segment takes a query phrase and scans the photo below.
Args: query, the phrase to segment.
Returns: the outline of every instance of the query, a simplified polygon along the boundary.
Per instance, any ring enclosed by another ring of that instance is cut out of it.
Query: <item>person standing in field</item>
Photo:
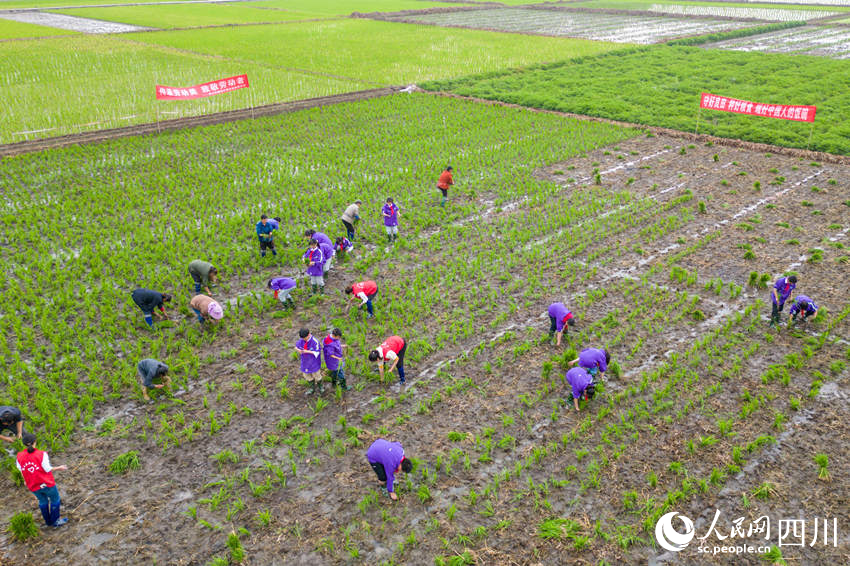
[[[295,280],[287,277],[276,277],[268,280],[267,284],[267,288],[273,291],[275,299],[279,300],[282,305],[286,308],[293,308],[294,310],[295,305],[294,301],[291,297],[291,292],[296,288],[297,284]]]
[[[269,221],[267,215],[263,214],[262,213],[260,221],[256,224],[256,232],[258,237],[261,257],[265,257],[266,253],[266,249],[270,249],[273,255],[276,256],[276,250],[274,244],[274,237],[273,232],[275,229]]]
[[[442,194],[441,206],[444,207],[447,200],[448,190],[453,184],[453,168],[449,166],[440,174],[437,187],[441,192]]]
[[[368,280],[355,283],[345,288],[345,293],[352,295],[348,300],[350,309],[352,301],[360,299],[361,303],[359,308],[366,307],[369,319],[374,318],[373,300],[378,293],[378,288],[376,283],[372,280]]]
[[[306,394],[322,393],[324,388],[322,383],[321,368],[322,364],[320,354],[321,350],[318,342],[308,329],[302,328],[299,332],[299,339],[296,343],[295,350],[300,356],[300,369],[306,379],[310,385],[310,389]]]
[[[579,367],[584,368],[594,379],[598,376],[601,378],[605,371],[607,371],[607,366],[610,361],[610,354],[604,349],[598,349],[588,348],[581,351],[578,358],[568,362],[568,368],[578,364]]]
[[[10,443],[14,443],[16,439],[21,439],[23,434],[23,419],[21,409],[11,406],[0,406],[0,433],[7,431],[13,433],[13,436],[7,436],[0,434],[0,440]]]
[[[341,344],[342,331],[335,327],[324,339],[322,344],[324,361],[332,380],[332,386],[335,388],[338,382],[343,392],[352,389],[347,385],[344,373],[344,360],[343,349],[348,346]]]
[[[402,445],[396,442],[391,442],[380,438],[371,444],[366,453],[367,460],[381,483],[385,484],[382,488],[384,493],[394,500],[398,499],[394,489],[395,474],[401,472],[410,473],[413,468],[412,462],[405,457]]]
[[[562,334],[569,331],[568,326],[572,326],[575,324],[574,315],[563,303],[558,302],[550,305],[548,309],[548,313],[550,321],[549,338],[556,336],[556,345],[559,346],[561,345]]]
[[[310,278],[312,290],[312,294],[323,293],[324,287],[324,266],[325,260],[321,249],[317,240],[311,238],[309,247],[303,256],[307,265],[306,273]]]
[[[392,242],[397,239],[399,222],[398,219],[400,213],[399,208],[394,202],[392,197],[388,197],[385,204],[382,209],[382,214],[387,235],[388,242]]]
[[[211,295],[210,284],[215,282],[217,277],[218,271],[211,263],[199,259],[193,261],[189,264],[188,271],[194,282],[194,287],[195,293],[201,293],[202,287],[207,295]]]
[[[579,401],[583,396],[585,401],[592,399],[595,394],[595,386],[593,378],[585,368],[581,367],[575,367],[567,371],[566,378],[571,387],[575,410],[579,411]]]
[[[320,244],[324,243],[328,245],[332,246],[333,244],[331,240],[328,236],[323,233],[311,229],[307,229],[304,234],[309,241],[314,239]]]
[[[772,308],[770,326],[778,325],[781,321],[780,312],[783,310],[785,302],[789,299],[791,294],[796,287],[797,277],[793,275],[789,277],[782,277],[777,280],[771,290]]]
[[[28,432],[23,435],[22,441],[26,448],[17,454],[16,467],[21,473],[27,487],[34,495],[38,501],[40,511],[47,526],[58,527],[67,523],[68,519],[60,516],[61,500],[53,475],[53,471],[64,471],[68,469],[65,465],[53,467],[47,453],[36,449],[36,436]]]
[[[405,385],[404,357],[407,345],[405,340],[399,336],[391,336],[385,340],[382,344],[371,351],[368,357],[370,362],[379,362],[378,367],[381,380],[383,381],[385,367],[383,367],[388,360],[391,364],[386,371],[390,373],[397,368],[399,377],[399,385]]]
[[[158,319],[167,319],[168,317],[163,306],[165,302],[170,302],[172,298],[170,294],[166,293],[160,293],[149,289],[137,288],[131,294],[131,298],[143,313],[144,319],[149,327],[153,328],[153,316],[155,313]]]
[[[137,370],[142,381],[143,389],[143,396],[146,401],[151,400],[148,391],[152,389],[162,389],[170,385],[171,381],[167,374],[169,370],[167,365],[155,359],[148,358],[140,361],[137,365]],[[153,381],[158,379],[159,383]]]
[[[324,243],[320,243],[319,246],[322,252],[324,260],[322,269],[323,271],[323,281],[326,282],[331,268],[332,262],[334,255],[334,246],[329,244]]]
[[[202,326],[209,318],[213,321],[220,320],[223,316],[223,309],[221,305],[209,296],[201,294],[196,294],[191,300],[189,304],[190,308],[194,311]]]
[[[355,230],[354,226],[356,222],[360,220],[359,213],[359,208],[362,203],[360,200],[356,200],[355,202],[347,207],[340,218],[347,232],[348,239],[352,241],[355,239]]]
[[[818,311],[818,306],[808,296],[802,295],[798,295],[789,310],[789,316],[788,326],[789,328],[797,323],[797,315],[800,313],[802,322],[807,322],[810,318],[813,320],[817,317]]]

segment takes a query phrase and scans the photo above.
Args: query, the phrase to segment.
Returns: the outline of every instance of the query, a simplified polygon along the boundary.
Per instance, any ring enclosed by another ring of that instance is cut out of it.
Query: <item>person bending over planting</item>
[[[584,367],[575,367],[567,371],[566,378],[571,387],[575,410],[579,412],[579,400],[583,397],[586,402],[592,399],[595,394],[595,384],[592,376]]]
[[[170,385],[171,380],[167,374],[169,370],[167,365],[155,359],[148,358],[140,361],[137,366],[138,373],[141,378],[143,387],[143,396],[146,401],[151,400],[148,391],[152,389],[162,389]],[[153,383],[156,379],[160,383]]]
[[[271,249],[272,254],[276,256],[276,252],[274,244],[274,237],[273,232],[275,229],[269,221],[267,215],[263,214],[256,226],[256,232],[258,237],[261,257],[265,257],[266,253],[266,249]]]
[[[0,406],[0,433],[7,432],[11,432],[13,436],[4,435],[0,434],[0,440],[10,443],[14,443],[16,439],[21,439],[23,434],[23,417],[20,409],[12,406]]]
[[[306,265],[307,263],[306,273],[310,278],[312,294],[323,293],[324,289],[324,257],[317,240],[311,238],[309,247],[303,255]]]
[[[386,371],[390,373],[397,368],[399,377],[399,385],[405,384],[404,357],[407,344],[403,338],[399,336],[391,336],[375,349],[371,351],[368,357],[369,361],[374,362],[379,362],[378,368],[381,380],[383,380],[385,370],[384,366],[387,361],[392,362]]]
[[[397,239],[398,233],[398,219],[400,212],[399,207],[394,202],[392,198],[388,197],[385,204],[382,209],[382,214],[387,235],[388,242],[392,242]]]
[[[801,314],[801,321],[805,323],[810,319],[814,320],[817,316],[818,312],[818,307],[812,299],[804,295],[798,295],[789,310],[790,317],[788,323],[788,327],[796,325],[797,319],[797,315]]]
[[[329,237],[323,233],[311,229],[305,230],[304,236],[309,240],[315,239],[319,244],[324,243],[332,246],[333,244]]]
[[[338,382],[343,392],[352,389],[347,385],[344,373],[344,362],[343,349],[348,346],[341,344],[342,333],[340,329],[335,328],[324,338],[322,346],[325,365],[331,377],[334,389]]]
[[[562,303],[557,302],[550,305],[548,309],[548,313],[550,321],[549,338],[556,336],[556,345],[560,347],[563,332],[568,332],[568,326],[574,326],[575,322],[573,313]]]
[[[280,217],[273,217],[275,218],[271,218],[267,219],[268,224],[271,226],[273,231],[276,231],[280,229],[280,225],[281,219]]]
[[[153,316],[154,314],[160,319],[167,319],[168,317],[164,307],[164,302],[170,302],[172,298],[170,294],[157,292],[149,289],[137,288],[131,294],[132,299],[143,313],[144,319],[149,327],[153,328]]]
[[[410,473],[413,468],[412,462],[404,456],[404,450],[400,443],[387,441],[379,438],[369,448],[366,453],[367,460],[374,471],[379,481],[385,484],[381,490],[393,500],[399,499],[394,490],[395,474],[401,472]]]
[[[353,251],[353,245],[351,241],[346,237],[338,237],[334,243],[334,249],[335,253],[340,255],[341,260],[344,260],[347,254]]]
[[[194,287],[195,293],[201,293],[202,287],[207,295],[211,295],[210,285],[216,281],[218,271],[211,263],[201,260],[194,260],[189,264],[188,271],[194,282]]]
[[[305,378],[310,383],[310,389],[306,394],[311,395],[317,392],[321,394],[323,390],[321,371],[321,366],[320,347],[318,342],[308,329],[302,328],[299,332],[299,339],[296,343],[295,350],[300,356],[300,368]]]
[[[54,527],[58,527],[67,523],[68,519],[60,516],[61,500],[53,475],[53,471],[64,471],[68,469],[65,465],[52,467],[47,452],[36,449],[36,435],[26,432],[22,439],[26,449],[17,454],[16,465],[22,476],[27,487],[35,496],[46,525]]]
[[[437,187],[441,192],[442,194],[441,206],[444,207],[447,200],[448,189],[453,185],[453,168],[449,166],[440,174]]]
[[[274,292],[274,297],[286,308],[293,308],[294,310],[295,305],[294,301],[291,297],[291,292],[296,288],[297,284],[295,280],[287,277],[276,277],[268,280],[267,287]]]
[[[324,260],[322,269],[323,271],[323,279],[326,283],[331,268],[332,260],[334,256],[334,246],[329,244],[321,243],[320,241],[319,246],[322,252],[323,258]]]
[[[368,280],[355,283],[345,288],[345,293],[352,295],[348,300],[350,310],[351,304],[359,298],[361,302],[359,308],[366,307],[368,313],[367,318],[374,318],[373,300],[378,293],[378,287],[374,281]]]
[[[360,200],[356,200],[355,202],[347,207],[340,218],[347,232],[347,238],[353,241],[355,238],[355,230],[354,225],[360,220],[359,213],[359,208],[362,203]]]
[[[206,321],[211,319],[214,322],[223,318],[223,309],[221,305],[209,296],[200,294],[193,297],[189,303],[190,307],[196,314],[200,323],[203,325]]]
[[[589,348],[581,351],[578,358],[569,362],[568,368],[578,364],[579,367],[584,368],[593,378],[600,377],[607,371],[607,366],[610,361],[610,354],[604,349],[595,349]]]
[[[781,321],[780,312],[783,310],[785,302],[789,299],[791,294],[796,287],[797,277],[793,276],[779,278],[771,290],[772,308],[770,326],[778,325]]]

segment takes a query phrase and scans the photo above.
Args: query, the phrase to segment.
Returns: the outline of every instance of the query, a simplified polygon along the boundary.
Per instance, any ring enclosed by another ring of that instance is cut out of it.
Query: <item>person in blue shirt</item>
[[[271,249],[272,254],[276,256],[276,252],[273,239],[274,238],[273,233],[274,229],[272,225],[269,223],[267,215],[263,214],[256,226],[256,231],[259,241],[261,258],[266,256],[266,249]]]
[[[804,295],[798,295],[789,310],[790,317],[788,323],[789,328],[797,323],[797,315],[800,314],[802,322],[807,322],[809,318],[814,319],[817,317],[818,307],[812,299]]]
[[[772,309],[770,326],[780,323],[780,312],[783,310],[785,302],[789,299],[791,294],[796,287],[797,277],[793,276],[779,278],[771,290]]]

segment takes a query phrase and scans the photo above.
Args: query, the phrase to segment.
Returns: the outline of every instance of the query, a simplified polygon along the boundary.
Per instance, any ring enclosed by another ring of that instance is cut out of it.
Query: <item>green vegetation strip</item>
[[[850,154],[850,128],[844,118],[850,109],[850,95],[843,81],[835,79],[844,73],[845,62],[814,57],[753,53],[710,51],[692,47],[657,46],[649,48],[627,50],[525,70],[498,73],[449,81],[435,81],[422,85],[425,89],[448,91],[462,95],[502,101],[551,110],[563,111],[689,131],[695,128],[700,92],[706,91],[763,103],[814,105],[818,108],[810,149],[840,154]],[[808,124],[703,110],[698,131],[719,136],[791,147],[806,148],[810,132]]]
[[[205,5],[191,4],[127,6],[119,7],[85,8],[55,11],[63,15],[83,17],[155,28],[175,28],[252,23],[270,23],[304,19],[308,17],[303,14],[280,10],[270,10],[247,7],[242,3],[203,4]]]

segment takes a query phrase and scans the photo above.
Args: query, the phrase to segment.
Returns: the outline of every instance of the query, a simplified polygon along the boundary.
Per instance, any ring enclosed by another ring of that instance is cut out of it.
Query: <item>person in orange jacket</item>
[[[437,184],[437,188],[441,191],[442,195],[441,206],[444,207],[447,199],[448,190],[451,185],[453,185],[453,168],[449,165],[441,174]]]

